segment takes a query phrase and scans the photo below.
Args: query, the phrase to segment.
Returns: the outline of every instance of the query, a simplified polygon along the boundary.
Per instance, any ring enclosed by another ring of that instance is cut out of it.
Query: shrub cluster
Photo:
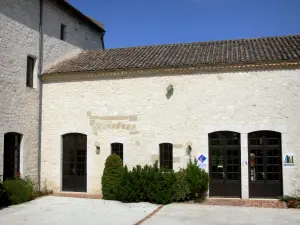
[[[300,209],[300,195],[295,194],[295,195],[292,196],[286,195],[279,197],[278,197],[280,201],[286,202],[288,208],[296,208]]]
[[[10,205],[11,204],[18,204],[32,200],[35,198],[35,190],[34,183],[28,178],[22,179],[20,178],[16,178],[18,179],[7,180],[3,182],[3,189],[7,196]]]
[[[124,202],[149,202],[159,204],[167,204],[173,202],[177,202],[189,200],[199,201],[204,197],[208,189],[209,178],[208,174],[197,166],[197,161],[195,160],[188,163],[186,169],[182,169],[177,172],[170,170],[159,168],[157,162],[153,165],[146,165],[142,168],[139,164],[130,171],[126,166],[123,168],[121,160],[117,155],[112,155],[107,158],[102,179],[102,193],[104,199],[117,200]]]
[[[16,178],[14,179],[7,180],[2,183],[0,183],[0,208],[3,207],[11,205],[18,204],[32,200],[36,198],[37,197],[48,195],[53,193],[53,191],[49,190],[48,190],[46,186],[39,191],[37,191],[34,182],[27,177],[23,178],[21,178],[20,173],[17,173]]]

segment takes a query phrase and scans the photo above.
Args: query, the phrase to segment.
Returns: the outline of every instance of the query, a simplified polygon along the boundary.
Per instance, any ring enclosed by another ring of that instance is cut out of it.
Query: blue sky
[[[111,48],[176,43],[192,42],[216,40],[246,38],[268,36],[295,34],[300,34],[300,0],[68,0],[73,5],[86,14],[104,23],[107,32],[105,36],[105,48]]]

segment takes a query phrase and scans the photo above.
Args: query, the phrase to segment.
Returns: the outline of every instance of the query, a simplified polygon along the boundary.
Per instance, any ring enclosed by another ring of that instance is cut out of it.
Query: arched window
[[[160,145],[159,143],[160,157],[160,167],[163,168],[169,169],[173,169],[173,145],[170,143],[161,143]]]
[[[112,143],[111,146],[111,154],[117,154],[121,159],[123,162],[123,144],[121,143]]]
[[[21,172],[20,171],[20,148],[22,135],[18,133],[14,133],[13,132],[9,133],[4,134],[4,163],[3,180],[11,179],[16,177],[17,173]]]

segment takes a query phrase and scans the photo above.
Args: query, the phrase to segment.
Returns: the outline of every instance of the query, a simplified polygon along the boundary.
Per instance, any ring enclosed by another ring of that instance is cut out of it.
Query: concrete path
[[[128,225],[132,225],[148,215],[158,207],[158,205],[147,203],[135,203],[125,204],[115,201],[108,201],[96,199],[88,199],[48,196],[46,196],[24,204],[13,206],[0,210],[0,225],[103,225],[116,225],[121,224]]]
[[[293,225],[300,225],[300,210],[292,209],[281,209],[263,208],[245,207],[223,206],[204,205],[196,204],[172,204],[164,207],[153,216],[144,222],[143,225],[214,225],[263,225],[286,225],[284,224]]]
[[[230,224],[253,225],[286,225],[300,225],[300,210],[290,209],[277,209],[263,208],[241,207],[220,206],[193,204],[173,204],[165,206],[146,221],[141,220],[158,208],[158,205],[147,203],[135,203],[125,204],[114,201],[108,201],[96,199],[86,199],[63,197],[48,196],[24,204],[13,206],[0,210],[0,225],[82,225],[133,225],[140,221],[142,225],[195,225],[226,225]]]

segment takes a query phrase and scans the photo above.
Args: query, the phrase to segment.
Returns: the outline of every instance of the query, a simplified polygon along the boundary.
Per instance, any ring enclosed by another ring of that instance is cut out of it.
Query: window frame
[[[60,40],[65,41],[66,37],[66,25],[62,23],[61,22],[60,33]]]
[[[115,142],[113,143],[111,143],[111,154],[117,154],[121,159],[123,164],[124,158],[124,147],[123,143]]]
[[[173,170],[173,144],[169,143],[160,143],[159,146],[159,160],[160,168],[164,168],[169,170]]]
[[[35,57],[31,55],[27,55],[27,59],[26,74],[26,86],[32,88],[33,88],[34,78],[34,74],[36,58]],[[32,65],[29,64],[32,63]]]

